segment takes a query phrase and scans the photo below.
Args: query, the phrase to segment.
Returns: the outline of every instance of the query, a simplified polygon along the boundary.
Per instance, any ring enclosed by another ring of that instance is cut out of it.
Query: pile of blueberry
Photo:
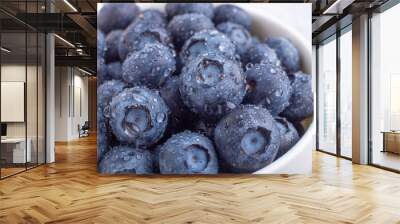
[[[296,143],[304,132],[300,122],[313,115],[313,95],[311,87],[311,76],[301,71],[301,61],[298,50],[289,39],[282,37],[270,37],[263,41],[250,34],[252,20],[248,13],[234,5],[226,4],[215,7],[210,3],[167,3],[165,13],[152,9],[142,10],[134,3],[110,3],[103,6],[98,15],[98,152],[98,170],[103,173],[123,173],[146,174],[152,173],[177,174],[251,173],[265,167],[284,154]]]

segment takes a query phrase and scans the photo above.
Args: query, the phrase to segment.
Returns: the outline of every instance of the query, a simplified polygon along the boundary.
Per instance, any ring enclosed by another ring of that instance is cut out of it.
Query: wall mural
[[[311,171],[311,151],[314,146],[313,110],[314,106],[311,71],[311,41],[301,36],[297,31],[280,23],[265,12],[272,5],[263,3],[219,4],[203,3],[98,3],[98,76],[98,172],[105,174],[162,174],[277,173],[303,173]],[[294,4],[304,12],[305,30],[311,32],[311,4]],[[274,8],[284,8],[286,4],[274,4]]]

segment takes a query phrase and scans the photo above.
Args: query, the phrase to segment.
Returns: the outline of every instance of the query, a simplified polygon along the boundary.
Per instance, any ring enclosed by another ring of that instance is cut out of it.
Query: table
[[[6,163],[12,163],[17,164],[22,163],[31,162],[31,147],[32,143],[30,138],[24,139],[26,138],[4,138],[6,139],[1,139],[1,155],[2,159],[5,159]],[[25,147],[26,143],[28,143],[26,148],[25,152]]]
[[[400,154],[400,131],[384,131],[380,132],[383,134],[383,148],[382,152],[389,152],[393,153]]]

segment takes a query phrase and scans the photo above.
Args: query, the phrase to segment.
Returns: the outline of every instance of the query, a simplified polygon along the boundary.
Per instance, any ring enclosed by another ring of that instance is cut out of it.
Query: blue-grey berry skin
[[[201,14],[189,13],[175,16],[168,24],[167,28],[171,34],[175,47],[179,50],[187,40],[197,32],[202,30],[209,29],[214,29],[214,25],[212,21],[207,17]]]
[[[164,13],[158,10],[152,9],[146,9],[148,10],[144,10],[141,12],[139,14],[136,18],[133,23],[137,24],[141,23],[148,26],[157,27],[165,27],[167,23],[166,16]]]
[[[216,120],[223,116],[236,107],[241,103],[245,94],[246,88],[245,80],[242,68],[238,62],[226,58],[218,54],[215,54],[211,52],[211,53],[201,55],[191,61],[184,67],[180,77],[181,77],[180,91],[184,104],[193,112],[206,120]]]
[[[230,113],[220,120],[214,132],[214,141],[216,145],[218,154],[220,158],[233,173],[245,173],[254,172],[268,165],[274,161],[278,151],[280,143],[280,134],[274,119],[269,112],[269,111],[262,107],[251,105],[244,105]]]
[[[126,89],[112,99],[110,106],[110,125],[114,134],[118,140],[123,143],[130,143],[138,145],[149,146],[157,142],[163,135],[168,122],[168,108],[164,101],[156,91],[143,87],[135,87]]]
[[[242,59],[250,46],[252,42],[252,38],[251,35],[247,29],[241,25],[235,23],[229,22],[225,22],[217,25],[217,29],[229,37],[236,47],[236,52]]]
[[[292,121],[293,126],[294,126],[298,133],[298,134],[300,137],[304,135],[306,131],[305,127],[304,126],[301,121]]]
[[[193,125],[193,128],[192,128],[194,132],[200,133],[206,136],[207,137],[212,138],[214,133],[214,130],[216,126],[216,123],[214,122],[209,122],[204,120],[198,119],[197,120]]]
[[[176,54],[176,59],[175,57],[176,65],[176,69],[173,75],[178,76],[181,74],[181,71],[184,65],[184,64],[180,56],[180,54]]]
[[[206,137],[200,134],[187,131],[174,135],[163,144],[160,150],[159,157],[159,165],[161,174],[218,174],[218,159],[212,141]]]
[[[212,4],[210,3],[168,3],[165,8],[169,19],[172,19],[174,16],[184,14],[191,13],[195,13],[202,14],[208,17],[209,18],[213,18],[214,14],[214,8]]]
[[[104,57],[97,57],[97,84],[99,85],[106,81],[110,79],[109,75],[108,77],[107,65],[106,65]]]
[[[253,45],[261,43],[261,42],[257,36],[252,36],[251,41],[251,45]]]
[[[165,28],[157,26],[145,24],[146,23],[132,23],[129,27],[128,26],[122,35],[121,40],[119,46],[119,55],[122,61],[124,61],[128,55],[134,52],[142,49],[148,44],[152,44],[157,43],[162,44],[166,46],[171,46],[171,41],[170,36],[168,32]]]
[[[163,45],[159,44],[147,44],[146,47],[138,51],[134,52],[127,57],[122,66],[122,76],[125,82],[130,84],[134,86],[137,85],[144,85],[150,88],[156,88],[162,85],[167,78],[172,75],[175,70],[175,52],[171,49]]]
[[[122,145],[114,147],[109,151],[105,155],[99,164],[99,169],[100,173],[105,174],[137,174],[141,175],[153,173],[153,164],[151,152],[149,150],[137,148],[127,145]]]
[[[243,26],[247,29],[250,30],[252,22],[252,20],[250,16],[247,12],[240,8],[236,6],[229,4],[225,4],[217,7],[216,8],[214,12],[214,20],[215,24],[219,24],[225,22],[231,22],[239,24]]]
[[[105,57],[106,43],[105,36],[100,30],[97,34],[97,57],[101,57],[103,58]]]
[[[160,96],[163,98],[169,109],[170,114],[169,119],[170,123],[180,123],[185,117],[189,112],[182,100],[181,97],[179,90],[180,81],[179,77],[175,76],[167,79],[163,86],[159,89],[160,93]]]
[[[103,110],[104,117],[109,117],[109,106],[113,97],[119,94],[126,86],[126,84],[118,80],[109,80],[100,85],[97,89],[97,108]]]
[[[115,61],[119,61],[120,59],[118,49],[123,30],[114,30],[107,34],[106,41],[106,50],[105,55],[106,63],[110,63]]]
[[[276,65],[280,65],[280,61],[275,51],[266,44],[262,43],[258,43],[258,44],[251,45],[247,50],[242,58],[242,62],[245,66],[257,64],[262,62],[263,61],[267,60]]]
[[[290,150],[298,141],[300,137],[296,129],[293,125],[293,124],[288,121],[284,118],[280,117],[275,117],[276,124],[280,132],[280,145],[278,153],[276,157],[276,159],[281,157],[284,154]]]
[[[110,148],[112,136],[111,129],[109,125],[109,105],[111,101],[112,97],[113,97],[120,93],[125,88],[125,84],[123,82],[115,80],[109,80],[111,81],[106,81],[102,84],[98,86],[97,93],[97,135],[98,162]]]
[[[156,173],[160,173],[159,164],[159,156],[162,145],[163,144],[159,144],[155,146],[154,146],[151,152],[152,152],[153,162],[153,172]]]
[[[235,52],[236,47],[228,37],[222,33],[216,30],[203,30],[196,33],[189,39],[185,43],[182,48],[180,53],[180,57],[184,64],[185,64],[202,54],[211,52],[212,51],[220,54],[227,58],[234,59],[236,58],[236,50]]]
[[[117,61],[107,64],[107,73],[109,78],[110,76],[110,79],[117,80],[123,81],[122,80],[122,66],[120,62],[118,61]]]
[[[306,74],[300,71],[288,76],[291,82],[292,90],[292,94],[289,100],[289,106],[283,111],[281,115],[291,121],[300,121],[308,117],[312,116],[313,112],[314,102],[313,96],[311,75]]]
[[[288,77],[286,73],[281,66],[278,66],[268,61],[264,61],[263,63],[257,64],[250,68],[245,72],[246,79],[248,84],[248,90],[244,99],[244,103],[249,104],[260,105],[266,107],[270,112],[274,116],[275,116],[282,112],[289,104],[289,100],[291,96],[292,92],[291,84]]]
[[[300,70],[300,55],[298,50],[293,44],[290,40],[284,37],[271,37],[267,38],[266,42],[270,47],[274,49],[277,55],[285,69],[290,73],[292,73],[296,72]]]
[[[113,30],[121,29],[125,29],[135,18],[139,13],[139,9],[136,4],[132,3],[108,3],[103,6],[99,12],[97,17],[98,21],[98,26],[100,30],[107,34]]]
[[[101,161],[101,160],[107,151],[108,152],[110,147],[111,135],[110,131],[108,118],[105,117],[102,109],[98,108],[97,113],[97,161]]]

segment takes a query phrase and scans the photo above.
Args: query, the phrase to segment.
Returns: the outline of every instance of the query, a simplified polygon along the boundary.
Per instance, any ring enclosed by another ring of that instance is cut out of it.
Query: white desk
[[[31,147],[32,143],[30,138],[27,138],[25,143],[25,138],[7,138],[3,139],[2,137],[1,141],[2,147],[6,147],[6,149],[2,149],[2,151],[9,150],[8,146],[9,147],[12,147],[12,163],[20,163],[31,162]],[[25,148],[26,142],[28,143],[25,152]]]

